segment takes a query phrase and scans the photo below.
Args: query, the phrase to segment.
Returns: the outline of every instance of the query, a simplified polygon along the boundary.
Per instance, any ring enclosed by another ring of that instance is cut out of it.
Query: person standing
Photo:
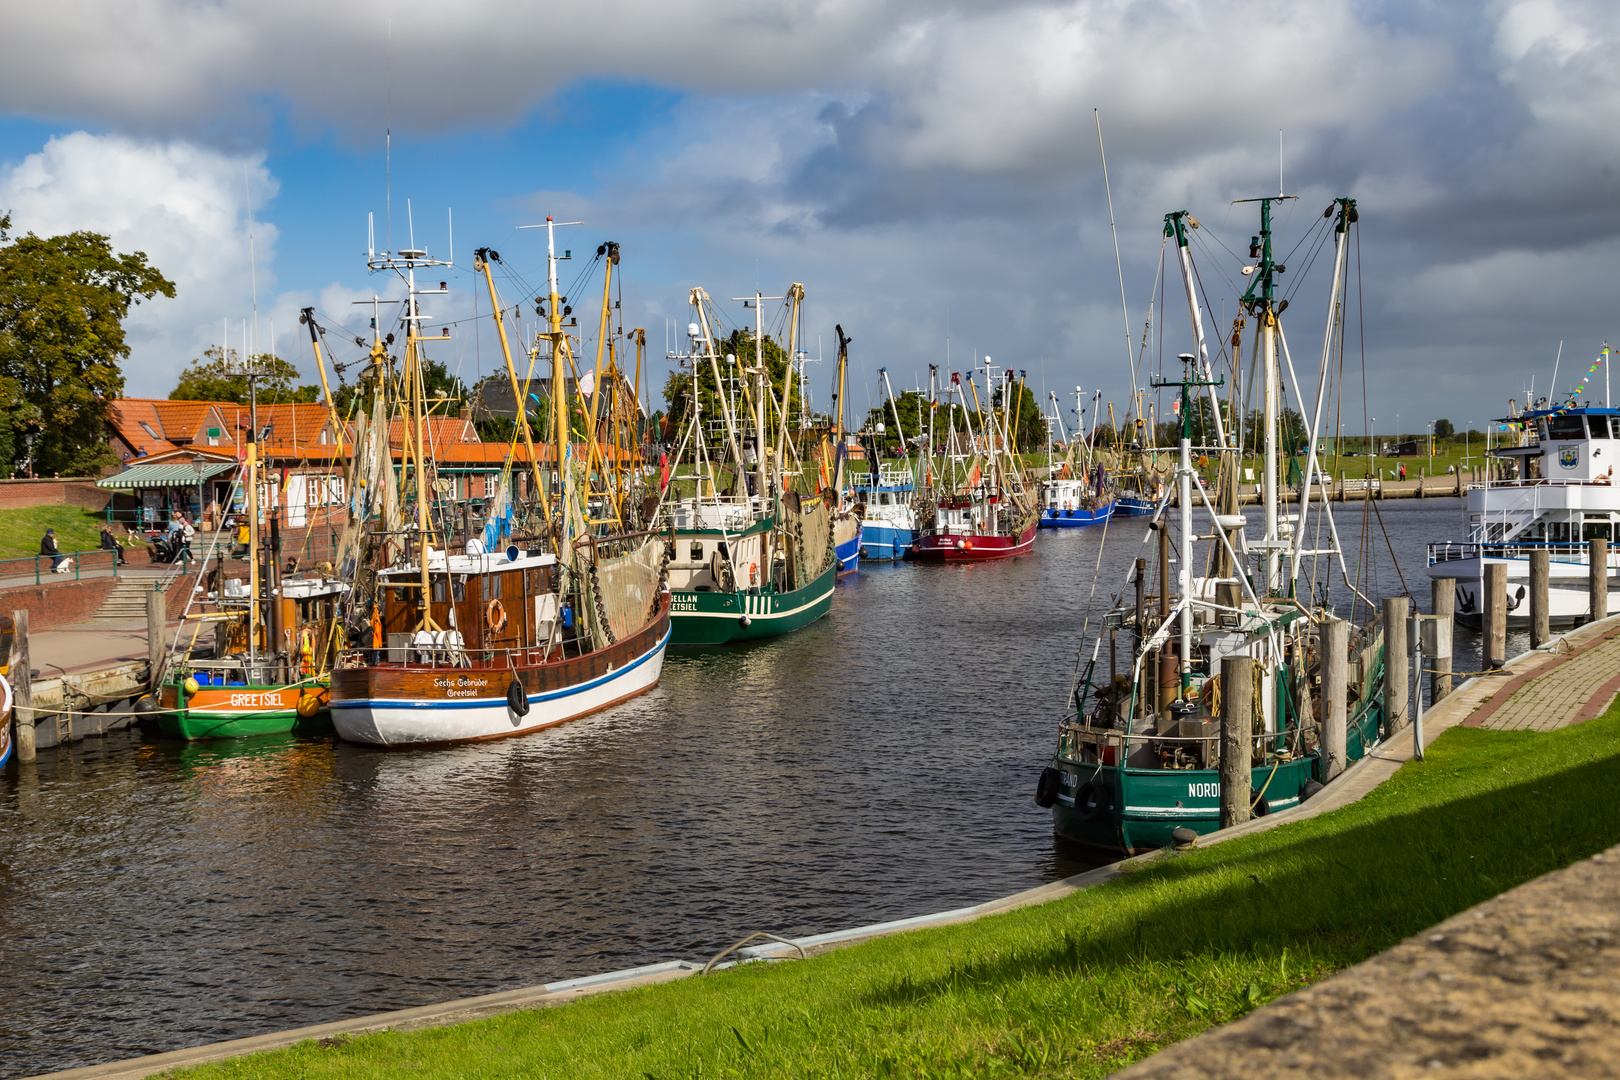
[[[192,557],[191,544],[196,531],[189,520],[184,514],[179,517],[181,538],[181,551],[188,559]]]
[[[53,528],[47,528],[42,538],[39,553],[41,557],[48,557],[52,559],[51,569],[54,573],[66,560],[66,556],[61,555]]]

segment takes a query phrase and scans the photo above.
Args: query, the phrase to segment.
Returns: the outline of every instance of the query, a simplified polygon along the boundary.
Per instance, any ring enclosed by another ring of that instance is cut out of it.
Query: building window
[[[160,438],[151,426],[146,421],[138,421],[139,426],[151,437],[154,439]]]
[[[486,474],[484,477],[484,494],[485,498],[494,498],[497,492],[499,483],[499,476],[496,474]]]

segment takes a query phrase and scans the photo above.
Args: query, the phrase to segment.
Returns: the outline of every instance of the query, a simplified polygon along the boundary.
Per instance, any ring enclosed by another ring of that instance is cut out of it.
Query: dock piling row
[[[1348,676],[1349,622],[1343,619],[1329,618],[1321,623],[1323,666],[1323,783],[1327,782],[1342,772],[1347,763],[1347,745],[1348,709],[1347,702]]]
[[[1409,698],[1410,694],[1408,625],[1409,599],[1403,596],[1385,597],[1382,603],[1383,627],[1385,638],[1384,656],[1385,674],[1383,693],[1386,738],[1405,728],[1409,720]]]
[[[1484,652],[1484,668],[1489,671],[1501,668],[1506,662],[1507,596],[1507,565],[1499,562],[1490,562],[1485,565],[1483,572],[1483,597],[1485,629]]]
[[[1232,655],[1221,658],[1221,678],[1222,686],[1220,784],[1220,825],[1226,828],[1250,821],[1251,787],[1251,752],[1253,729],[1253,657]]]

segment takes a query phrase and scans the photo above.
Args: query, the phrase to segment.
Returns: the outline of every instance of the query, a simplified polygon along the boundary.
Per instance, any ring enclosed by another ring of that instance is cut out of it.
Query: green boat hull
[[[1219,830],[1221,781],[1218,769],[1179,769],[1123,767],[1057,759],[1052,763],[1059,773],[1058,799],[1053,805],[1054,831],[1060,838],[1084,846],[1129,854],[1172,845],[1172,831],[1181,826],[1203,835]],[[1253,767],[1250,787],[1256,814],[1292,809],[1304,800],[1307,781],[1322,783],[1320,759],[1316,754]],[[1382,711],[1376,701],[1364,709],[1348,724],[1346,754],[1350,763],[1360,759],[1378,742]]]
[[[677,591],[673,593],[671,646],[710,646],[760,639],[789,633],[813,622],[829,612],[839,564],[834,560],[822,575],[799,589],[779,593],[770,591],[698,592]]]
[[[190,740],[234,738],[280,734],[327,734],[333,731],[324,685],[246,685],[201,688],[195,695],[187,695],[183,686],[170,682],[162,688],[157,716],[160,733],[166,737]],[[301,695],[313,691],[320,695],[321,708],[308,717],[298,714],[297,703]]]

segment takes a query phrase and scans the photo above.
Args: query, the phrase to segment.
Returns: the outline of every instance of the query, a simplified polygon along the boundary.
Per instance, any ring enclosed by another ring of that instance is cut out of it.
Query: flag
[[[579,390],[582,395],[588,397],[592,395],[594,391],[594,370],[586,373],[579,381]]]

